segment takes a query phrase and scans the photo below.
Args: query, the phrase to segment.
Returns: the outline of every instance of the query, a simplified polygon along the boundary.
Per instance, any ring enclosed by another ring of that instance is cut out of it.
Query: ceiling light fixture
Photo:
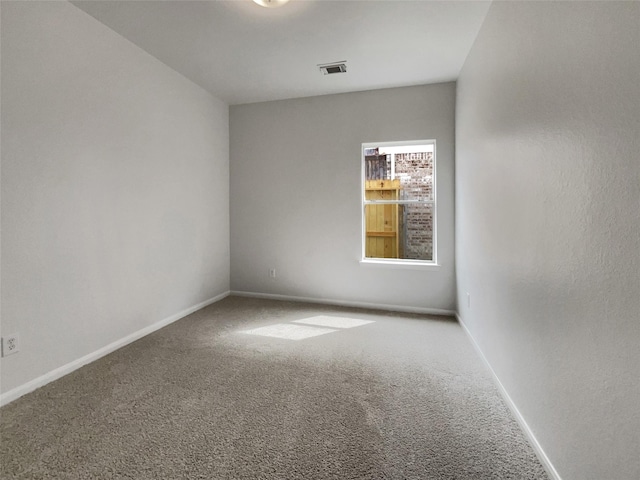
[[[263,7],[272,8],[280,7],[281,6],[287,3],[290,0],[253,0],[255,3]]]

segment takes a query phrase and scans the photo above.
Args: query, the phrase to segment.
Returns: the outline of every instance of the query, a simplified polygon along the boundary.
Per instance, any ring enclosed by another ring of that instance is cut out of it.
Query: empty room
[[[102,0],[0,1],[0,235],[0,479],[429,479],[638,480],[640,468],[640,1],[610,1]]]

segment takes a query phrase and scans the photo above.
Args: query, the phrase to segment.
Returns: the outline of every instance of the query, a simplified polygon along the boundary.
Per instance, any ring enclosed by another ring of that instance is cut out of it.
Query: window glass
[[[421,141],[419,142],[407,142],[372,144],[363,144],[363,250],[365,259],[396,259],[400,261],[409,260],[435,264],[435,141]]]

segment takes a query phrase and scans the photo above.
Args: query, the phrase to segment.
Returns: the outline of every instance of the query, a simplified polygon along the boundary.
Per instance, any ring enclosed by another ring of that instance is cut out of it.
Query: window
[[[367,143],[362,145],[362,169],[363,235],[362,258],[364,262],[409,264],[436,264],[436,245],[435,238],[436,202],[435,179],[436,158],[435,140],[406,142]]]

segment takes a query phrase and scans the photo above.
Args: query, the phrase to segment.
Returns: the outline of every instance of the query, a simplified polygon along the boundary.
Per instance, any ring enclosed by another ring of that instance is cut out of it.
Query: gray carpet
[[[173,479],[542,479],[548,478],[459,325],[451,319],[294,303],[229,297],[111,354],[0,409],[0,476],[4,479],[90,479],[94,478]],[[301,340],[292,340],[246,334],[239,331],[276,324],[298,325],[292,321],[322,315],[371,320],[375,322]]]

